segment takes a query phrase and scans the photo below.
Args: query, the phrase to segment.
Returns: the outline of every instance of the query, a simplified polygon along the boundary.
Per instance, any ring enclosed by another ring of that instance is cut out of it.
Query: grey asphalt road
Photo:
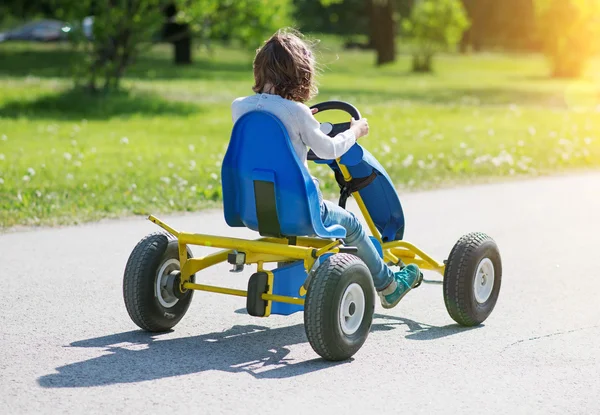
[[[497,307],[482,327],[465,329],[454,324],[445,310],[439,276],[427,273],[428,282],[409,294],[393,311],[377,305],[374,326],[366,343],[350,362],[334,364],[320,360],[307,342],[300,313],[287,317],[253,318],[244,313],[245,299],[197,292],[187,315],[171,333],[156,335],[142,333],[129,319],[122,300],[122,273],[129,254],[139,239],[158,228],[141,217],[72,227],[15,232],[0,235],[0,278],[4,294],[0,303],[0,412],[6,414],[29,413],[172,413],[299,414],[328,412],[355,414],[443,413],[600,414],[600,272],[598,266],[600,239],[600,172],[507,183],[402,195],[407,217],[406,238],[443,260],[461,234],[479,229],[492,235],[500,247],[504,265],[503,283]],[[200,214],[162,218],[181,230],[235,236],[255,236],[251,231],[227,228],[219,210]],[[217,267],[198,275],[206,283],[245,288],[250,269],[242,274],[230,274],[225,267]],[[193,249],[199,255],[206,251]]]

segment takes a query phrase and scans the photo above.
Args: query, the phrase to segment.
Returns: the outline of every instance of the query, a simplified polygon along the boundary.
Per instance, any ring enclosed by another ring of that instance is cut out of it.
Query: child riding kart
[[[392,308],[409,291],[421,283],[422,275],[419,269],[435,271],[444,275],[443,287],[446,307],[452,318],[460,324],[469,326],[479,324],[487,318],[495,306],[501,284],[501,259],[495,242],[482,232],[464,235],[453,248],[447,261],[442,264],[403,239],[405,222],[401,204],[390,177],[373,156],[355,140],[365,133],[365,124],[358,110],[347,102],[331,101],[315,105],[311,110],[302,103],[311,95],[313,68],[312,56],[298,39],[288,34],[277,34],[265,44],[255,59],[256,95],[233,102],[234,127],[222,168],[223,199],[225,220],[231,226],[248,228],[258,232],[263,238],[252,240],[179,232],[153,216],[149,219],[168,232],[154,233],[141,240],[130,256],[124,274],[124,294],[126,307],[133,321],[147,331],[165,331],[176,325],[187,311],[194,289],[246,297],[246,307],[250,315],[259,317],[303,311],[307,337],[314,350],[327,360],[344,360],[355,354],[367,339],[373,318],[376,290],[384,308]],[[225,261],[229,262],[235,271],[241,271],[247,264],[257,264],[257,272],[250,276],[247,291],[197,284],[200,270]],[[339,206],[322,199],[317,185],[308,172],[307,159],[331,167],[341,190]],[[338,109],[348,113],[355,122],[319,125],[312,113]],[[356,217],[343,209],[350,194],[354,197],[371,233],[368,238]],[[193,258],[188,245],[210,246],[222,250],[201,258]],[[400,267],[395,274],[389,266]],[[313,150],[306,154],[307,144]],[[266,264],[277,264],[269,270]]]

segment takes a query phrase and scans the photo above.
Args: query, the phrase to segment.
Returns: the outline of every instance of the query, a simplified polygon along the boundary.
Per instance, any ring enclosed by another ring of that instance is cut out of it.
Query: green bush
[[[432,68],[432,59],[435,53],[456,46],[460,40],[463,33],[470,25],[466,12],[460,0],[418,0],[413,7],[410,18],[403,21],[404,32],[411,43],[413,58],[413,72],[430,72]]]

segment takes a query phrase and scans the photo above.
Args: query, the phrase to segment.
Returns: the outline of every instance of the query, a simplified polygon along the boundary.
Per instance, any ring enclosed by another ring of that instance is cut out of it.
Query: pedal
[[[229,253],[227,258],[227,262],[233,266],[230,272],[235,273],[243,272],[246,259],[246,254],[243,252],[234,251]]]

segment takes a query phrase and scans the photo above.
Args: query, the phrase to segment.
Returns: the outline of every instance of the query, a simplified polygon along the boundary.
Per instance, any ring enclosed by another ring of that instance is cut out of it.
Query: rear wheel
[[[370,273],[366,266],[358,257],[348,254],[336,254],[327,258],[317,269],[310,282],[306,296],[304,316],[305,328],[308,340],[315,352],[325,359],[335,361],[348,359],[360,349],[368,337],[373,318],[375,293]]]
[[[193,294],[192,289],[182,293],[179,288],[180,268],[177,239],[170,234],[163,232],[155,232],[142,239],[133,250],[126,265],[123,280],[123,295],[126,308],[133,322],[141,328],[148,331],[155,332],[167,331],[176,325],[184,316],[191,302]],[[188,248],[188,257],[192,256]]]
[[[501,257],[497,246],[494,240],[484,233],[474,232],[464,236],[454,245],[447,262],[444,277],[443,286],[445,305],[451,317],[458,323],[465,326],[473,326],[481,323],[492,313],[498,298],[501,284],[502,270]]]

